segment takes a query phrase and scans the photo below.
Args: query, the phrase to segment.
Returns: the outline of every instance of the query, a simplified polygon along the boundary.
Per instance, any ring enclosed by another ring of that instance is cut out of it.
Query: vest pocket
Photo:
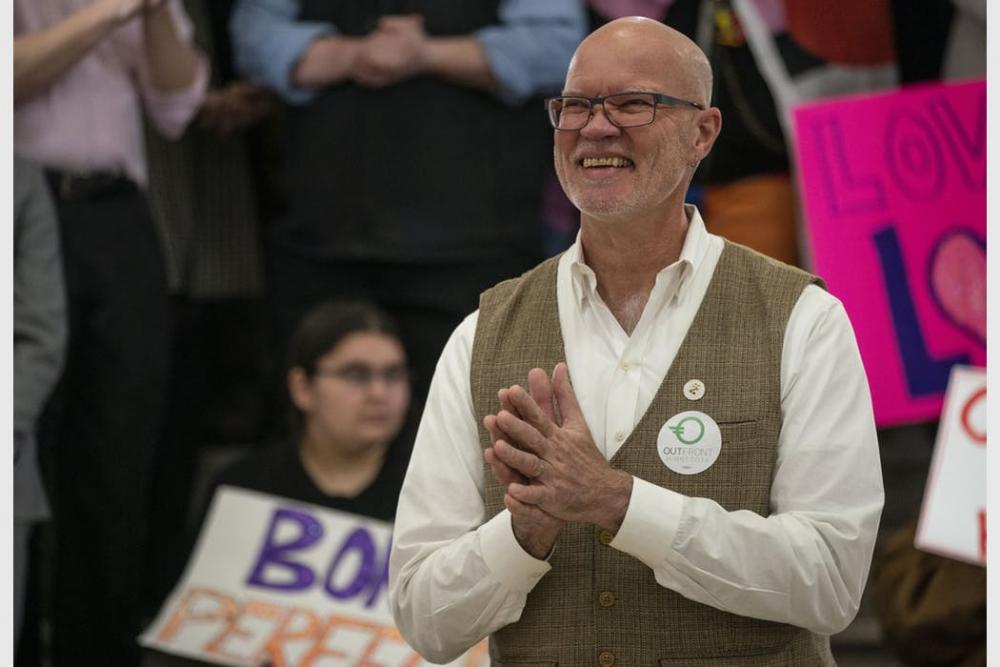
[[[754,443],[757,437],[758,425],[757,420],[735,420],[733,421],[721,421],[717,422],[722,436],[723,443]]]

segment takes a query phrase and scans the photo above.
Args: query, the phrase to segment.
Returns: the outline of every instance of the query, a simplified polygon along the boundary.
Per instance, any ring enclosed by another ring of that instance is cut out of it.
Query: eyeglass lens
[[[626,93],[607,96],[601,104],[608,119],[618,127],[633,127],[652,123],[655,117],[656,101],[654,95],[639,93]],[[590,99],[582,97],[561,97],[551,99],[549,107],[550,117],[555,128],[566,130],[574,130],[583,128],[591,118],[592,104]]]
[[[380,379],[387,385],[394,386],[399,385],[407,381],[409,377],[408,369],[404,366],[392,366],[380,369],[365,365],[357,364],[335,369],[325,369],[317,371],[317,375],[336,378],[357,387],[366,387],[372,384],[376,379]]]

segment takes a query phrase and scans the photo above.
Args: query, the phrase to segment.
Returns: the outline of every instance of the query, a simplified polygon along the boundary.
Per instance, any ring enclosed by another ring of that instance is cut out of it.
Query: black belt
[[[91,201],[125,193],[138,192],[138,187],[133,181],[119,174],[107,172],[94,172],[86,174],[73,173],[50,169],[46,169],[46,176],[55,197],[63,201]]]

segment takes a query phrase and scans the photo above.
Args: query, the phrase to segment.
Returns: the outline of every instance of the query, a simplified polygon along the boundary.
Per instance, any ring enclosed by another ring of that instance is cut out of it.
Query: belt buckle
[[[86,174],[62,172],[59,179],[59,194],[63,199],[76,201],[89,199],[100,195],[108,190],[116,180],[115,176],[102,173]]]
[[[94,177],[83,174],[68,173],[64,172],[60,174],[59,191],[62,198],[73,201],[86,199],[91,196],[99,184],[95,183]]]

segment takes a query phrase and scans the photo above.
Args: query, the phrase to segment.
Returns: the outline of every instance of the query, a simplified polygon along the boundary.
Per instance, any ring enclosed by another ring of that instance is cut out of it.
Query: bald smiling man
[[[569,68],[563,95],[546,102],[555,137],[554,161],[562,187],[581,213],[581,232],[570,250],[482,294],[479,308],[455,330],[438,363],[399,504],[390,567],[390,590],[396,622],[407,640],[431,661],[446,662],[489,635],[492,665],[833,665],[828,636],[845,628],[857,612],[868,571],[884,497],[870,395],[853,332],[840,302],[824,291],[820,279],[707,233],[698,210],[683,202],[693,174],[722,129],[721,113],[710,105],[711,67],[698,47],[681,34],[655,21],[628,17],[611,22],[582,41]]]

